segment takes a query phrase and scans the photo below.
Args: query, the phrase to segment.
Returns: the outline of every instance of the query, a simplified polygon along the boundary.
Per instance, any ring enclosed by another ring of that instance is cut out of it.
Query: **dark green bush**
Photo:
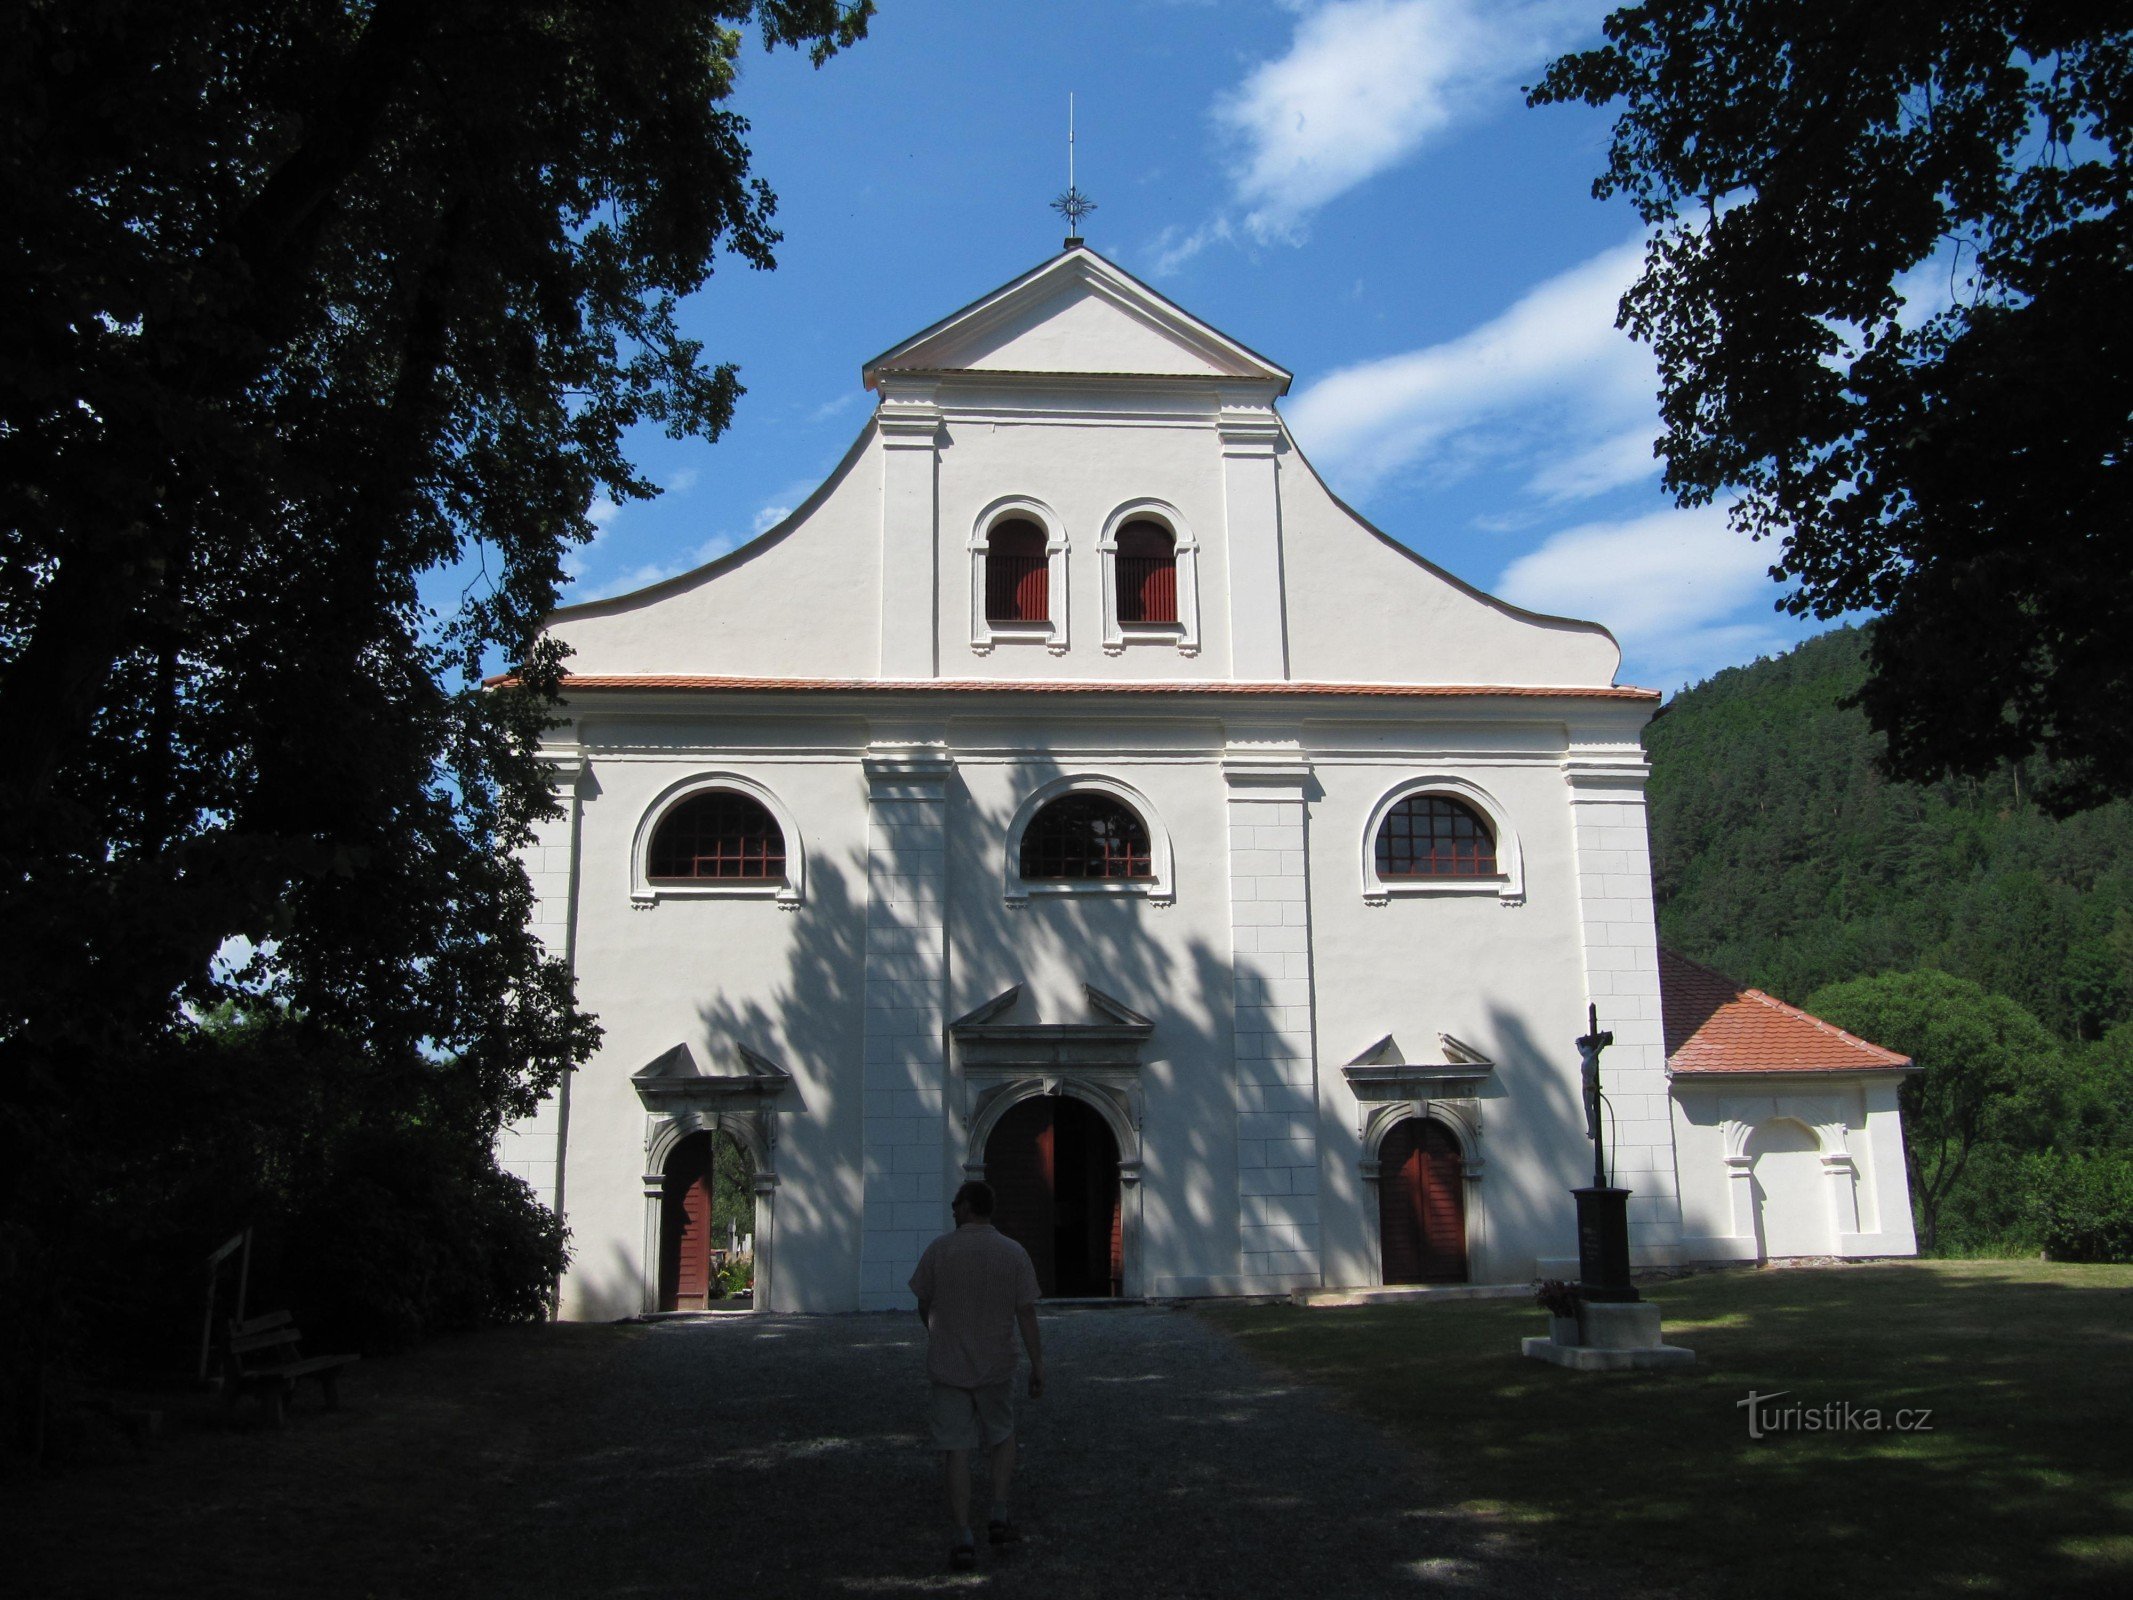
[[[496,1170],[486,1146],[455,1132],[418,1126],[362,1129],[347,1141],[326,1180],[306,1197],[287,1228],[281,1272],[288,1296],[313,1335],[371,1352],[403,1349],[432,1334],[498,1322],[538,1320],[546,1314],[550,1287],[566,1260],[565,1229],[521,1180]]]
[[[2120,1150],[2083,1155],[2039,1154],[2028,1160],[2027,1199],[2035,1227],[2049,1259],[2076,1262],[2133,1262],[2133,1155]]]

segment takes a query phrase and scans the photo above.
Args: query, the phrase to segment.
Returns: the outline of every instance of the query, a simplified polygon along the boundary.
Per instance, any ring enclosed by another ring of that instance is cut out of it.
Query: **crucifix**
[[[1588,1033],[1575,1041],[1581,1060],[1581,1071],[1587,1136],[1594,1146],[1594,1183],[1595,1188],[1607,1186],[1602,1123],[1603,1097],[1600,1084],[1599,1061],[1602,1050],[1615,1042],[1612,1032],[1599,1030],[1596,1005],[1588,1004]]]
[[[1630,1192],[1611,1185],[1607,1175],[1603,1118],[1605,1099],[1601,1088],[1599,1066],[1601,1052],[1615,1041],[1612,1032],[1599,1029],[1596,1005],[1588,1004],[1588,1033],[1575,1041],[1581,1062],[1582,1093],[1587,1133],[1594,1149],[1594,1172],[1591,1186],[1573,1191],[1577,1207],[1581,1290],[1586,1301],[1638,1301],[1639,1294],[1632,1284],[1626,1206]]]

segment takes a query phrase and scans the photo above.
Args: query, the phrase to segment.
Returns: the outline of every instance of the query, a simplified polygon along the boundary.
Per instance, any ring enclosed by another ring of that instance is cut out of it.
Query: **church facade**
[[[558,611],[549,626],[573,649],[562,724],[547,746],[565,808],[529,854],[543,936],[566,956],[605,1033],[597,1056],[502,1151],[572,1229],[563,1315],[607,1318],[697,1302],[708,1141],[734,1139],[753,1174],[757,1305],[798,1312],[892,1307],[965,1176],[987,1176],[1054,1296],[1201,1296],[1411,1282],[1511,1282],[1576,1272],[1571,1188],[1591,1177],[1576,1046],[1591,1005],[1615,1038],[1603,1061],[1610,1154],[1642,1262],[1909,1253],[1913,1247],[1895,1104],[1899,1058],[1834,1049],[1757,1057],[1771,1030],[1733,1029],[1722,1002],[1670,1032],[1652,909],[1640,734],[1659,697],[1614,681],[1620,651],[1600,625],[1524,612],[1476,591],[1367,525],[1316,478],[1275,409],[1290,375],[1076,246],[866,364],[876,412],[833,475],[785,523],[706,567],[633,594]],[[1701,1072],[1669,1067],[1698,1030]]]

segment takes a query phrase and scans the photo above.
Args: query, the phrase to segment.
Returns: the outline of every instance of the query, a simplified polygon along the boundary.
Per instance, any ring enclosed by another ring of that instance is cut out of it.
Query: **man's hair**
[[[989,1218],[994,1214],[995,1198],[993,1188],[983,1181],[971,1180],[962,1184],[954,1196],[954,1202],[967,1205],[971,1212],[979,1218]]]

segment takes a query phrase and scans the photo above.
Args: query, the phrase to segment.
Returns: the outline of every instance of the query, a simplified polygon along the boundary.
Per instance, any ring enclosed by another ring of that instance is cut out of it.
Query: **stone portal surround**
[[[1311,977],[1305,795],[1311,769],[1300,754],[1255,753],[1225,757],[1234,987],[1240,1272],[1244,1292],[1316,1286],[1321,1275],[1313,997]]]

